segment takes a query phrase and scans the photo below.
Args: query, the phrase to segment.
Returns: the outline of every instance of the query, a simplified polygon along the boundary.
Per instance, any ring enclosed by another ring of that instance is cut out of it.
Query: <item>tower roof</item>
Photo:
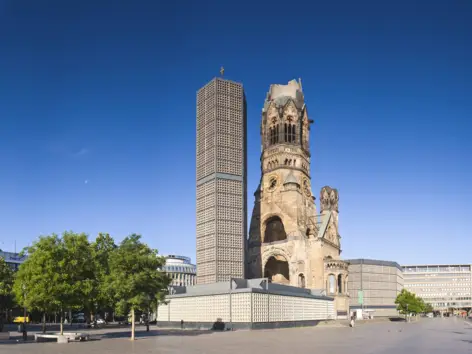
[[[264,106],[264,110],[266,110],[269,103],[271,102],[275,102],[277,106],[284,106],[289,100],[293,100],[296,106],[300,109],[302,109],[304,105],[304,97],[302,89],[301,82],[297,82],[294,78],[285,85],[279,84],[272,84],[267,95],[266,100]]]

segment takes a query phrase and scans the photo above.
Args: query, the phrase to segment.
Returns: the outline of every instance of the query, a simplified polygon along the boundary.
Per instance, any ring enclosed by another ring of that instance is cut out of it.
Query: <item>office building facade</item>
[[[196,266],[191,263],[191,259],[188,257],[176,255],[169,255],[165,257],[166,263],[162,269],[171,279],[171,286],[189,286],[196,285]]]
[[[405,288],[424,299],[425,302],[431,304],[435,310],[441,311],[453,309],[472,308],[472,273],[470,264],[455,264],[453,265],[409,265],[403,266],[403,274],[405,282]]]
[[[196,207],[197,284],[205,284],[228,281],[232,278],[244,278],[245,248],[247,230],[246,195],[246,101],[242,84],[219,78],[215,78],[197,92],[197,145],[196,168],[196,192],[197,196]]]
[[[25,261],[27,257],[25,256],[21,256],[19,253],[11,252],[0,251],[0,258],[3,258],[7,264],[13,271],[17,271],[20,265]]]
[[[380,317],[385,316],[395,316],[399,314],[396,308],[395,299],[404,287],[404,281],[401,266],[395,262],[366,259],[352,259],[347,261],[349,265],[348,291],[350,296],[350,310],[363,309],[372,312],[374,316]]]

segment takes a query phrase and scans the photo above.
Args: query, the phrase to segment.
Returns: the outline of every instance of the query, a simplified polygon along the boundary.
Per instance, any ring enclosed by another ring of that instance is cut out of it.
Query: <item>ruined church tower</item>
[[[286,85],[271,85],[262,109],[261,136],[262,147],[261,160],[261,181],[255,193],[255,203],[250,225],[247,253],[247,272],[249,278],[267,277],[271,282],[301,287],[323,289],[328,295],[339,296],[346,296],[347,272],[347,264],[340,260],[340,237],[338,231],[338,191],[329,187],[324,187],[321,192],[321,214],[317,213],[314,196],[311,185],[309,136],[311,120],[309,118],[300,81],[292,80]]]

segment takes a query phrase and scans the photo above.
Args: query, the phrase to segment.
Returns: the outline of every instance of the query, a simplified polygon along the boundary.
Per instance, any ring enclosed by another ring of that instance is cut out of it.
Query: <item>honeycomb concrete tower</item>
[[[204,284],[227,281],[233,278],[244,278],[245,262],[245,243],[247,238],[246,167],[246,103],[242,84],[219,78],[215,78],[197,92],[197,132],[196,185],[197,195],[196,208],[197,284]]]
[[[309,119],[300,81],[292,80],[286,85],[271,85],[262,110],[261,136],[262,144],[261,167],[261,181],[255,193],[255,203],[250,225],[248,245],[247,264],[248,277],[255,278],[266,277],[271,282],[294,286],[321,289],[325,289],[328,295],[335,297],[335,306],[339,317],[347,316],[348,307],[347,282],[348,264],[340,259],[341,249],[338,228],[338,191],[329,187],[323,187],[321,191],[321,214],[317,213],[315,202],[311,186],[309,136],[311,120]]]

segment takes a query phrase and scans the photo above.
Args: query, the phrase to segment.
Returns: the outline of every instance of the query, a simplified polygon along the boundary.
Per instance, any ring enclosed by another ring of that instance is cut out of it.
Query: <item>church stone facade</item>
[[[311,185],[309,135],[311,121],[308,114],[300,81],[292,80],[286,85],[271,85],[262,112],[261,135],[262,144],[261,165],[261,181],[255,193],[255,204],[251,220],[247,248],[247,272],[249,278],[269,278],[270,282],[312,289],[324,289],[327,295],[335,298],[335,306],[338,317],[347,316],[350,297],[347,292],[348,264],[340,259],[341,249],[340,236],[338,230],[338,190],[327,186],[322,188],[320,196],[320,210],[318,214]]]

